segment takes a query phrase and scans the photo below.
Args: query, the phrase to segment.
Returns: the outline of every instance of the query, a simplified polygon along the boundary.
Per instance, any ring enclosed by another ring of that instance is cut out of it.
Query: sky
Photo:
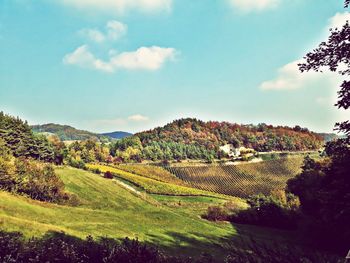
[[[306,54],[327,38],[330,27],[341,27],[350,16],[340,0],[148,0],[0,0],[0,111],[26,119],[31,124],[58,123],[96,132],[107,132],[119,130],[135,132],[163,125],[175,119],[186,117],[194,117],[205,121],[212,120],[249,124],[298,125],[319,132],[332,132],[335,122],[349,119],[349,113],[337,109],[334,105],[342,78],[333,73],[300,73],[297,65]]]

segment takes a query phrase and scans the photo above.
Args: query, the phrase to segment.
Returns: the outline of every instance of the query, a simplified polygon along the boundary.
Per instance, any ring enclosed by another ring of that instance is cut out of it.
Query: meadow
[[[209,205],[216,204],[222,204],[224,200],[211,196],[176,196],[151,194],[145,199],[119,185],[112,180],[103,178],[102,176],[74,168],[63,167],[56,168],[56,172],[64,182],[68,192],[77,196],[79,203],[74,206],[60,205],[32,200],[26,197],[0,191],[0,226],[3,231],[20,231],[28,238],[34,236],[41,236],[48,231],[56,231],[83,238],[89,235],[96,237],[104,236],[121,239],[125,237],[136,238],[150,244],[156,245],[171,254],[184,255],[197,256],[202,250],[222,257],[235,239],[247,238],[252,235],[258,239],[269,243],[271,232],[276,239],[291,235],[277,230],[272,230],[251,226],[243,226],[226,223],[217,223],[206,221],[200,217]]]

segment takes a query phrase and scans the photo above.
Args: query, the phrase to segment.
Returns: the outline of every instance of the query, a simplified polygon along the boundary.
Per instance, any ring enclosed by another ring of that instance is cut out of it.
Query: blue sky
[[[0,0],[0,110],[26,119],[32,124],[52,122],[71,125],[96,132],[122,130],[134,132],[158,126],[180,117],[195,117],[205,120],[215,120],[242,123],[265,123],[279,125],[301,125],[316,131],[331,132],[335,121],[349,119],[349,114],[338,110],[333,106],[341,78],[330,73],[299,73],[296,64],[309,51],[327,37],[329,27],[342,25],[350,16],[343,7],[341,0],[193,0]]]

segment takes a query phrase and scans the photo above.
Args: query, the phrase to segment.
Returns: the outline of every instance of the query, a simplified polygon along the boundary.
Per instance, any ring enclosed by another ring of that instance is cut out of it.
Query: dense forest
[[[265,124],[253,125],[246,125],[234,124],[226,122],[216,122],[212,121],[206,122],[191,118],[186,118],[173,121],[163,127],[159,127],[152,130],[136,134],[140,139],[144,146],[156,141],[174,142],[186,144],[196,144],[204,146],[208,149],[217,149],[217,147],[227,144],[232,144],[236,147],[244,146],[261,152],[274,150],[285,151],[297,151],[318,149],[323,143],[322,137],[312,132],[307,129],[296,126],[292,128],[284,126],[274,126]]]

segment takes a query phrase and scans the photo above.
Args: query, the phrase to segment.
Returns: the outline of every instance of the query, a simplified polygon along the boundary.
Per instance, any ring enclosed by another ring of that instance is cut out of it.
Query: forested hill
[[[88,131],[80,130],[70,126],[50,123],[50,124],[39,125],[35,125],[31,126],[32,130],[36,133],[50,133],[55,134],[63,141],[78,140],[82,140],[93,139],[106,142],[110,140],[111,139],[107,136],[102,135],[93,133]]]
[[[120,139],[131,136],[134,134],[127,132],[120,131],[116,131],[114,132],[107,133],[103,133],[100,135],[106,136],[117,139]]]
[[[70,126],[50,123],[51,124],[35,125],[31,126],[33,132],[38,133],[48,133],[57,135],[62,141],[83,140],[94,139],[102,142],[106,142],[110,141],[114,139],[120,139],[132,135],[131,133],[124,132],[120,131],[108,133],[99,134],[83,130],[80,130]]]
[[[188,145],[193,144],[203,146],[208,149],[217,150],[218,147],[227,144],[232,144],[236,147],[242,146],[254,149],[261,152],[272,151],[294,151],[315,150],[320,148],[324,143],[324,139],[319,135],[299,126],[293,128],[284,126],[275,126],[263,124],[255,125],[242,125],[233,123],[212,121],[206,122],[191,118],[187,118],[174,121],[162,127],[155,128],[155,129],[135,134],[140,138],[143,147],[156,142],[164,142],[185,144]]]

